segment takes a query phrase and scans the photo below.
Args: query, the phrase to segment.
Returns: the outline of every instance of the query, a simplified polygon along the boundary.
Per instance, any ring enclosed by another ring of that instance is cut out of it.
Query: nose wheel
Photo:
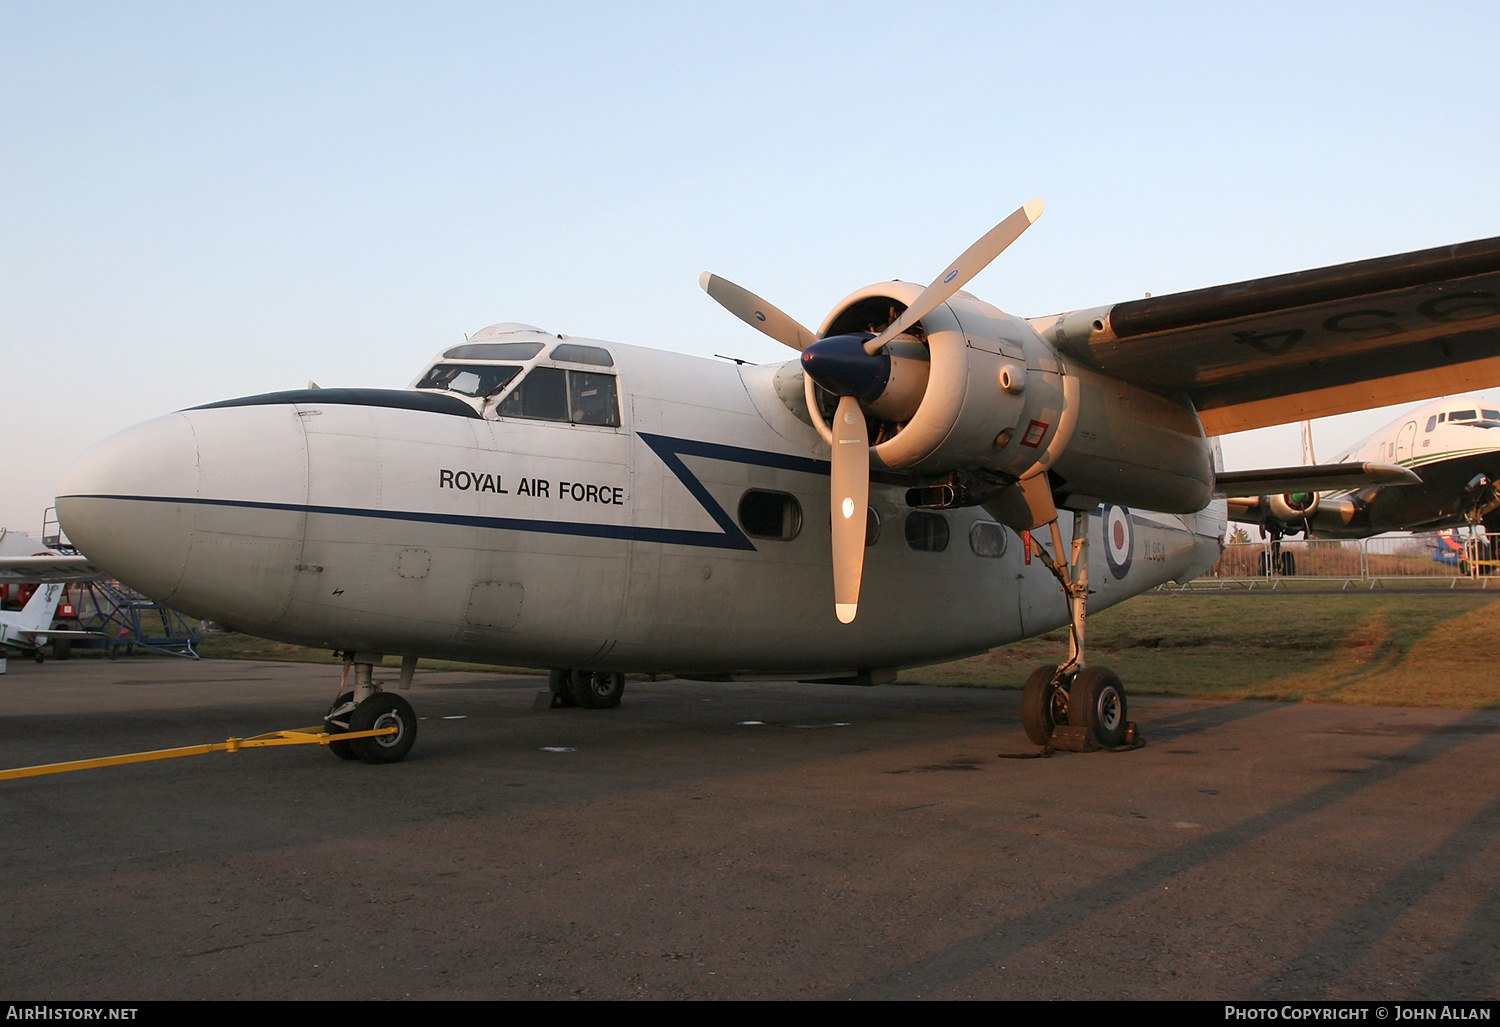
[[[411,705],[401,696],[380,690],[373,680],[373,665],[366,663],[353,664],[355,671],[355,689],[351,692],[341,691],[324,718],[326,730],[331,734],[377,731],[394,728],[390,733],[351,739],[330,741],[328,747],[338,759],[376,764],[394,763],[405,759],[415,743],[417,731],[417,718]],[[415,658],[404,658],[402,672],[402,685],[408,685],[415,667]],[[340,684],[346,681],[351,663],[346,663]]]

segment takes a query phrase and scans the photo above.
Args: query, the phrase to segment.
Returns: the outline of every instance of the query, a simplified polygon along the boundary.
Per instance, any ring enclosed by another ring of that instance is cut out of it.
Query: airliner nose
[[[113,435],[82,453],[65,471],[56,502],[59,521],[70,541],[106,572],[154,599],[165,600],[175,591],[186,565],[192,529],[193,511],[189,502],[199,494],[199,454],[191,425],[185,414],[177,413],[149,421]]]

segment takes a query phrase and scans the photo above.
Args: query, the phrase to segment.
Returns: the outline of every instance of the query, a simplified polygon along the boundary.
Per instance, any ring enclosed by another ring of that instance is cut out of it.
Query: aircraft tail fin
[[[64,591],[64,585],[55,582],[39,586],[35,591],[12,626],[14,630],[44,633],[51,627],[54,614]]]
[[[1312,433],[1310,420],[1302,420],[1301,425],[1301,440],[1303,463],[1307,466],[1312,466],[1316,464],[1313,448]]]

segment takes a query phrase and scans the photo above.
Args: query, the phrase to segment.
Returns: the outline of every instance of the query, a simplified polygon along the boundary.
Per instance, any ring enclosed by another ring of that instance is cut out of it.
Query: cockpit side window
[[[1431,432],[1434,430],[1437,423],[1437,415],[1433,415],[1429,417],[1426,427],[1426,432]]]
[[[618,427],[620,423],[615,375],[575,371],[568,371],[570,416],[573,423],[613,427]]]
[[[497,407],[497,413],[501,416],[517,417],[565,422],[569,420],[568,407],[567,372],[560,368],[544,367],[535,367]]]
[[[472,397],[479,397],[491,395],[503,389],[521,370],[519,366],[489,365],[437,364],[415,386],[419,389],[440,389]]]
[[[570,422],[576,424],[610,427],[619,427],[620,421],[616,379],[614,375],[542,366],[533,368],[528,374],[496,408],[498,416]]]

